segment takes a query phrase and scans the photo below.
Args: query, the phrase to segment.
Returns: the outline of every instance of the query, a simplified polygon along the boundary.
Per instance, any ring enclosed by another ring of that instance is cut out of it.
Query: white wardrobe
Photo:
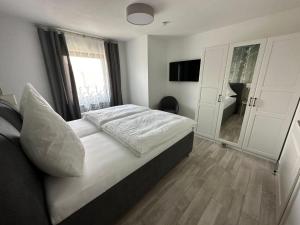
[[[281,157],[279,161],[278,170],[278,181],[279,185],[278,190],[278,218],[281,222],[283,225],[287,218],[287,224],[295,225],[299,224],[300,214],[299,216],[300,196],[299,190],[300,186],[300,178],[299,180],[300,172],[300,105],[298,105],[298,109],[291,126],[286,141]],[[296,202],[293,201],[296,200]]]
[[[270,159],[276,160],[280,152],[295,110],[300,93],[300,33],[240,43],[222,45],[206,48],[202,61],[200,72],[200,85],[199,98],[196,116],[197,125],[196,132],[198,135],[224,143],[236,148],[254,153]]]

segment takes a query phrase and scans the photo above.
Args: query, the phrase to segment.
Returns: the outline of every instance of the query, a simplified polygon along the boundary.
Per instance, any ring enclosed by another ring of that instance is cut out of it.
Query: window
[[[103,41],[95,38],[85,37],[79,35],[71,34],[66,34],[66,39],[73,71],[75,79],[81,112],[85,112],[98,109],[104,108],[110,106],[110,92],[108,71],[107,68]]]

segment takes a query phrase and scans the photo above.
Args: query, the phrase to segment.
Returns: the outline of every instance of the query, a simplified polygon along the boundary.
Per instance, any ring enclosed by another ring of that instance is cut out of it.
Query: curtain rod
[[[85,33],[71,30],[57,27],[55,27],[55,29],[60,31],[65,32],[71,33],[83,36],[95,38],[103,40],[103,41],[108,40],[108,39],[95,35]]]
[[[117,43],[119,41],[111,39],[102,37],[100,36],[89,34],[77,31],[67,29],[58,27],[51,26],[47,26],[36,24],[36,26],[41,28],[44,29],[54,29],[62,32],[66,32],[75,34],[80,35],[86,37],[96,38],[104,41],[109,41]]]

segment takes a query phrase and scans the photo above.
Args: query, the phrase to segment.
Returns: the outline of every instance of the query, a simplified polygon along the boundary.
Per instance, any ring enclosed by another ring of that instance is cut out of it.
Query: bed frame
[[[35,225],[49,225],[51,224],[46,202],[44,186],[43,180],[44,174],[35,167],[26,157],[19,143],[20,130],[22,126],[22,119],[18,112],[4,103],[0,102],[0,186],[0,224],[11,225],[15,224],[22,225],[34,224]],[[183,159],[188,156],[192,149],[193,143],[193,131],[189,134],[149,162],[128,176],[66,219],[62,221],[59,225],[112,225],[129,209],[136,203],[165,175]]]
[[[237,94],[236,99],[236,108],[234,113],[239,113],[239,110],[242,103],[243,93],[245,89],[245,84],[243,83],[229,83],[230,86],[233,91]]]
[[[226,108],[223,111],[222,122],[221,122],[222,124],[228,120],[231,116],[231,115],[239,113],[239,110],[241,106],[242,102],[243,93],[245,88],[245,84],[243,83],[229,83],[230,86],[233,91],[238,95],[234,96],[231,96],[236,98],[236,102],[235,103],[230,105]]]
[[[232,104],[227,107],[223,110],[222,120],[221,124],[224,124],[236,111],[237,104],[236,102]]]

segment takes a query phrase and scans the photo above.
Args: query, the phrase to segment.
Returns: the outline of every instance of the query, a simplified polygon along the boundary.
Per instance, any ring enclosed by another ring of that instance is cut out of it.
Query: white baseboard
[[[244,153],[250,155],[255,156],[255,157],[270,161],[273,163],[276,163],[276,160],[268,158],[268,157],[252,152],[247,151],[235,146],[233,146],[227,143],[224,143],[220,141],[212,139],[208,137],[206,137],[196,132],[194,132],[195,136],[196,136],[203,139],[214,142],[214,143],[221,144],[226,144],[226,145],[228,148],[236,150]]]

